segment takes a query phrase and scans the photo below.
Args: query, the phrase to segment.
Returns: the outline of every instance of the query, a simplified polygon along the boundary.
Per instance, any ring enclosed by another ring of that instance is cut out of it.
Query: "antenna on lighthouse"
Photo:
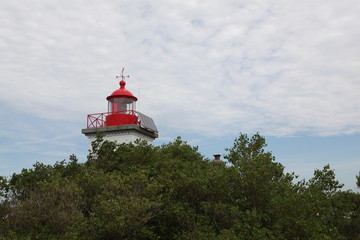
[[[141,100],[140,99],[140,95],[141,97],[140,92],[140,88],[138,88],[138,100]],[[140,101],[139,101],[138,106],[139,112],[141,109],[140,103],[142,103]]]

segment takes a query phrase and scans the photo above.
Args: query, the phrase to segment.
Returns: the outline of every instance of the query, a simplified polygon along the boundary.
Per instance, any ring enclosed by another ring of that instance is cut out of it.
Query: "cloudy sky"
[[[126,73],[132,75],[127,81],[127,88],[139,98],[138,110],[154,118],[161,136],[153,143],[159,145],[180,136],[191,144],[199,146],[201,152],[209,158],[215,153],[225,154],[224,148],[231,147],[234,138],[241,132],[251,134],[258,132],[267,138],[270,150],[287,169],[307,178],[311,176],[315,168],[321,168],[328,163],[335,169],[338,177],[349,189],[355,189],[355,176],[360,168],[360,1],[354,0],[284,1],[229,0],[183,1],[71,0],[52,1],[38,0],[2,0],[0,7],[0,175],[9,175],[31,165],[36,161],[52,164],[73,153],[85,162],[87,151],[87,139],[79,131],[85,127],[87,114],[107,111],[106,96],[119,87],[116,77],[124,66]]]

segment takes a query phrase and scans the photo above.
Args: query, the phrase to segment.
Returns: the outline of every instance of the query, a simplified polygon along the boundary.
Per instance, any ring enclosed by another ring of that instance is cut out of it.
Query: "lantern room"
[[[106,98],[108,101],[108,116],[106,116],[106,126],[112,126],[130,124],[138,124],[138,118],[135,114],[136,110],[136,104],[137,98],[129,91],[125,87],[126,83],[123,78],[120,82],[120,88],[112,93],[111,95]]]

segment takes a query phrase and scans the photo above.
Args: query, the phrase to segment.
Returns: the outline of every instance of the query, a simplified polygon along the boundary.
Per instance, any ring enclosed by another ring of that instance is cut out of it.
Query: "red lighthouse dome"
[[[106,98],[109,102],[110,99],[117,98],[125,98],[134,99],[132,100],[137,101],[137,99],[131,92],[126,89],[125,88],[126,83],[123,79],[118,83],[120,84],[120,88],[114,91],[111,95]]]

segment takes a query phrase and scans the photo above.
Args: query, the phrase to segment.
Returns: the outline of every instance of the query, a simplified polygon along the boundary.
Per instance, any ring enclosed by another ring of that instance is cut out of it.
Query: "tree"
[[[191,146],[180,138],[161,146],[153,146],[141,141],[131,144],[118,144],[97,138],[85,163],[79,163],[73,154],[68,161],[57,162],[53,165],[45,165],[37,162],[32,169],[25,169],[9,178],[0,177],[0,239],[175,239],[285,239],[289,240],[310,239],[359,239],[360,225],[359,217],[360,201],[359,194],[341,191],[341,184],[336,180],[334,171],[327,165],[321,170],[315,170],[313,178],[296,182],[296,175],[285,173],[283,166],[275,160],[271,153],[265,150],[266,144],[265,139],[257,133],[250,138],[241,133],[225,156],[229,164],[214,164],[199,153],[197,147]]]

